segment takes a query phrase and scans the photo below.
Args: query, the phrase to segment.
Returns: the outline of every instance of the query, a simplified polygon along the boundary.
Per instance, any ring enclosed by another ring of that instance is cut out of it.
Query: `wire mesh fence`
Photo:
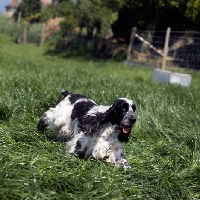
[[[175,31],[171,31],[169,39],[168,54],[166,59],[168,67],[182,67],[187,68],[200,69],[200,32],[189,32]],[[132,44],[131,59],[132,62],[140,63],[144,63],[161,68],[163,56],[163,47],[164,49],[166,31],[153,31],[145,30],[147,31],[137,30],[136,35],[135,33],[135,38]]]
[[[170,46],[168,55],[170,56],[175,64],[181,67],[187,67],[191,68],[200,69],[200,33],[192,32],[172,32],[172,34],[170,38]]]
[[[1,17],[0,22],[0,32],[11,36],[13,41],[20,44],[25,43],[34,43],[39,45],[41,41],[42,24],[35,24],[19,23],[21,24],[16,23],[12,20]]]
[[[14,42],[22,44],[25,43],[33,43],[39,46],[45,41],[49,40],[54,48],[71,51],[77,49],[79,52],[87,50],[93,53],[96,52],[99,57],[104,59],[111,58],[122,60],[128,58],[127,53],[130,53],[129,57],[128,61],[133,64],[146,65],[161,68],[163,57],[163,47],[164,49],[166,31],[138,30],[135,31],[134,37],[131,41],[118,37],[114,36],[107,38],[103,38],[97,37],[97,35],[89,37],[86,33],[80,35],[80,32],[74,31],[72,33],[64,35],[58,27],[54,31],[55,25],[50,25],[47,29],[47,24],[28,24],[23,23],[19,24],[10,19],[2,18],[0,20],[0,32],[10,35]],[[168,54],[166,58],[167,66],[170,67],[182,67],[187,68],[200,69],[200,32],[193,32],[171,31],[169,41]],[[127,31],[122,31],[125,35],[133,33],[130,29]],[[129,52],[130,43],[132,44]]]

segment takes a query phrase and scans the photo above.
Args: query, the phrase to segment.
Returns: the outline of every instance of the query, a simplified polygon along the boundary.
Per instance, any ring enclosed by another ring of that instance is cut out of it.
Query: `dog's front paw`
[[[118,166],[123,167],[125,169],[131,168],[131,167],[127,161],[126,159],[122,159],[122,160],[117,161],[115,165]]]
[[[131,167],[127,161],[126,164],[125,162],[123,166],[124,168],[125,169],[131,168]]]

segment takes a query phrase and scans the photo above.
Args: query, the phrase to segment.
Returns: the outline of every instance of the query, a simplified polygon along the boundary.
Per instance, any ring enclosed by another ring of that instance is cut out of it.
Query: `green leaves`
[[[46,14],[50,16],[57,17],[64,17],[65,19],[66,20],[62,23],[66,23],[70,28],[72,31],[75,27],[86,28],[88,32],[88,35],[92,35],[93,29],[96,26],[98,30],[97,34],[101,36],[105,36],[110,28],[112,23],[113,23],[117,20],[118,16],[118,9],[114,9],[113,4],[117,7],[121,5],[120,1],[116,1],[119,4],[115,4],[115,1],[107,3],[109,2],[105,1],[98,1],[82,0],[72,1],[68,0],[58,1],[59,3],[51,5],[49,8],[45,9],[43,14],[43,18],[47,19]]]
[[[186,16],[192,19],[194,22],[199,23],[200,23],[199,16],[200,18],[200,0],[191,0],[189,1],[188,1],[187,5]]]
[[[40,0],[23,0],[18,7],[16,11],[13,16],[16,21],[18,20],[19,13],[21,13],[21,16],[24,21],[32,23],[39,22],[40,20],[40,16],[42,5]]]

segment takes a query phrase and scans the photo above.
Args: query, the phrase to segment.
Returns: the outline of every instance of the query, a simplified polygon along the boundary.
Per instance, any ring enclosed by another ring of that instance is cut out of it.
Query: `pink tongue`
[[[129,131],[129,128],[123,127],[123,131],[126,135]]]

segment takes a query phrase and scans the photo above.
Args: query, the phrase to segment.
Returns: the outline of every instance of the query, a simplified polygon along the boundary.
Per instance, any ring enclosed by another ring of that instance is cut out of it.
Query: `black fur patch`
[[[64,97],[66,97],[70,94],[72,94],[66,90],[62,90],[61,93]]]
[[[90,116],[92,115],[86,115],[80,118],[79,121],[79,127],[81,130],[82,131],[86,133],[87,134],[92,135],[98,132],[101,128],[101,124],[105,123],[107,118],[107,115],[104,113],[95,113],[97,114]],[[108,119],[107,121],[109,121]]]
[[[84,98],[89,99],[87,97],[81,94],[71,94],[69,98],[69,99],[71,103],[72,104],[73,104],[78,100],[82,98]]]
[[[37,129],[40,131],[44,132],[46,128],[47,125],[46,125],[44,120],[42,119],[38,122],[37,127]]]
[[[74,120],[76,118],[80,119],[81,117],[87,113],[90,109],[96,105],[96,104],[91,101],[83,101],[75,104],[71,114],[71,119]]]
[[[81,130],[82,131],[90,135],[92,135],[99,132],[99,131],[104,123],[109,122],[113,125],[120,125],[120,123],[125,112],[123,109],[129,109],[127,108],[126,108],[128,104],[123,100],[119,99],[121,100],[116,100],[114,104],[104,113],[97,113],[94,115],[82,115],[82,116],[79,120],[79,127]],[[122,142],[127,142],[129,137],[130,133],[126,134],[125,135],[122,131],[119,135],[118,139]]]
[[[130,132],[126,134],[122,133],[124,132],[119,132],[121,133],[118,135],[118,140],[121,142],[125,142],[125,143],[129,141],[130,133],[132,132]]]
[[[135,112],[136,110],[136,105],[134,103],[132,106],[133,111]]]
[[[128,108],[128,106],[127,102],[123,101],[125,100],[118,99],[118,101],[117,99],[109,110],[111,111],[109,112],[113,114],[111,115],[110,116],[110,120],[111,124],[115,125],[113,124],[115,124],[119,125],[123,116],[124,116]]]
[[[84,158],[85,156],[85,151],[80,151],[81,147],[81,142],[79,141],[78,140],[75,148],[75,151],[76,155],[80,158]]]

